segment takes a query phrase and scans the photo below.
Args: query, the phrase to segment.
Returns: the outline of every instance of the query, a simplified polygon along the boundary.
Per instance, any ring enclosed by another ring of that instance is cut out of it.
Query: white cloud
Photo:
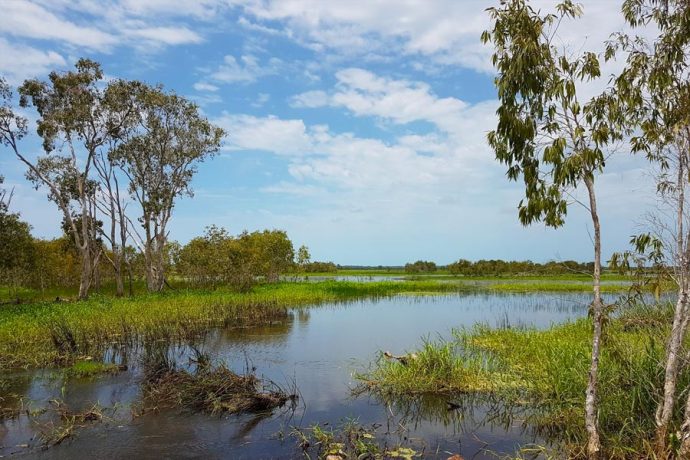
[[[490,18],[485,9],[498,3],[484,0],[414,0],[402,2],[395,0],[382,0],[374,2],[363,0],[344,2],[337,0],[243,0],[231,2],[241,9],[244,15],[243,23],[255,30],[267,29],[267,33],[276,34],[276,22],[282,22],[283,35],[315,51],[360,56],[375,54],[396,56],[407,55],[428,57],[438,64],[457,65],[487,73],[494,73],[490,60],[491,48],[480,43],[479,38],[482,31],[490,28]],[[604,42],[613,31],[626,29],[620,10],[620,2],[608,1],[582,0],[585,16],[578,20],[564,22],[561,27],[562,44],[577,52],[581,48],[601,50]],[[555,2],[544,0],[531,1],[534,8],[543,12],[553,11]]]
[[[198,91],[205,91],[214,92],[218,90],[218,86],[209,83],[203,82],[198,82],[193,85],[194,89]]]
[[[427,83],[385,78],[363,69],[351,68],[336,72],[337,85],[332,92],[312,91],[294,96],[291,100],[293,107],[310,108],[328,106],[345,108],[356,116],[369,116],[402,125],[420,121],[429,123],[444,136],[452,137],[457,146],[485,148],[485,136],[495,122],[496,101],[488,101],[472,105],[453,97],[438,97]]]
[[[145,28],[130,29],[125,32],[132,38],[139,38],[155,44],[168,45],[197,44],[204,40],[198,34],[185,27],[149,27]]]
[[[15,86],[21,84],[26,79],[46,74],[57,67],[61,67],[66,65],[65,59],[58,53],[53,51],[43,51],[25,45],[14,43],[10,43],[2,37],[0,37],[0,68],[0,72],[7,80],[11,85]]]
[[[293,107],[302,108],[315,108],[329,105],[329,96],[325,91],[319,90],[314,90],[299,94],[291,98],[290,103]]]
[[[198,0],[190,1],[168,0],[148,0],[144,1],[138,0],[123,0],[121,6],[132,14],[143,16],[157,16],[161,15],[172,16],[191,16],[199,19],[208,20],[214,19],[223,7],[223,3],[215,0]]]
[[[262,107],[270,100],[270,94],[266,93],[259,93],[257,96],[256,100],[251,104],[252,106],[257,108]]]
[[[255,81],[261,77],[278,73],[282,65],[282,61],[276,58],[272,58],[262,64],[254,55],[244,55],[237,59],[231,55],[226,55],[222,64],[215,70],[209,74],[209,78],[215,81],[223,83],[250,83]]]
[[[233,115],[227,114],[213,121],[225,129],[228,134],[226,139],[225,150],[258,150],[271,152],[281,155],[301,155],[312,151],[311,139],[306,131],[306,127],[302,120],[285,120],[270,116],[262,118],[245,115]]]
[[[3,2],[2,7],[3,18],[0,22],[0,35],[18,37],[26,39],[51,41],[54,46],[64,46],[71,50],[75,48],[111,53],[117,46],[129,46],[148,53],[161,47],[201,43],[204,39],[195,29],[176,23],[181,20],[189,22],[189,18],[206,21],[212,19],[221,7],[214,2],[172,2],[165,0],[138,2],[128,0],[103,2],[88,0],[25,0]]]
[[[0,32],[9,35],[28,38],[47,40],[58,40],[76,46],[84,47],[90,49],[107,50],[119,41],[114,35],[92,27],[83,27],[61,18],[39,5],[26,1],[3,2],[2,8],[3,18],[0,22]]]

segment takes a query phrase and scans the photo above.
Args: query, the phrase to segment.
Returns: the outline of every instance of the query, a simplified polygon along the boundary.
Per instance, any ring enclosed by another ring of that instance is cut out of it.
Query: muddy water
[[[103,422],[88,424],[61,443],[46,450],[41,449],[42,439],[55,421],[47,414],[30,418],[24,415],[0,425],[0,456],[27,456],[42,458],[291,458],[301,456],[294,439],[288,435],[294,427],[306,427],[318,422],[336,426],[351,418],[362,424],[379,426],[376,432],[391,443],[408,442],[429,457],[447,458],[449,453],[460,453],[466,458],[496,458],[496,454],[511,454],[521,445],[544,442],[533,435],[518,412],[508,418],[500,404],[484,401],[460,401],[462,409],[448,412],[445,399],[430,398],[416,401],[377,401],[366,395],[354,397],[351,390],[356,385],[355,372],[364,370],[384,349],[398,355],[418,347],[423,338],[450,337],[452,328],[484,323],[495,326],[532,325],[540,328],[587,314],[588,295],[579,294],[492,294],[474,293],[442,296],[406,296],[329,305],[293,311],[286,320],[262,327],[243,330],[213,330],[199,346],[238,372],[254,367],[259,375],[287,387],[296,386],[300,394],[299,405],[293,410],[279,410],[271,414],[221,417],[185,414],[169,411],[138,417],[131,416],[138,400],[140,374],[135,364],[125,373],[93,379],[65,379],[60,372],[15,373],[11,377],[11,391],[21,394],[30,407],[35,409],[51,405],[50,399],[62,399],[73,410],[85,409],[96,403],[107,408]]]

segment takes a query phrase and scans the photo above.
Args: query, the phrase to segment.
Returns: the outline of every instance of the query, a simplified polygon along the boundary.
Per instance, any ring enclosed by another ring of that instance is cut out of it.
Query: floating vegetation
[[[415,458],[421,458],[424,454],[424,448],[414,448],[409,445],[388,445],[387,441],[382,441],[381,438],[386,438],[378,432],[382,425],[376,424],[366,428],[353,420],[349,420],[334,429],[326,424],[316,424],[306,429],[293,429],[291,435],[297,442],[299,448],[306,458],[313,458],[312,455],[327,460],[335,460],[353,458],[360,460],[395,459],[411,460]]]
[[[86,409],[79,411],[72,410],[64,401],[57,399],[52,399],[47,407],[31,410],[27,408],[25,412],[27,416],[36,427],[39,434],[38,438],[43,448],[55,446],[74,436],[78,430],[91,424],[103,421],[105,417],[104,413],[105,409],[98,404],[94,404]]]

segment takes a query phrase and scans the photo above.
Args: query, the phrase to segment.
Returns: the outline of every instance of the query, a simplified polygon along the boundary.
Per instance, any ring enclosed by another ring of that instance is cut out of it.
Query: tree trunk
[[[147,260],[147,287],[150,292],[159,292],[163,290],[165,279],[164,266],[163,249],[164,243],[160,235],[156,235],[147,252],[148,253]]]
[[[656,440],[657,454],[661,459],[666,457],[668,430],[673,414],[675,402],[678,370],[681,347],[685,335],[687,322],[685,320],[688,298],[687,287],[681,287],[675,310],[672,328],[666,352],[666,358],[664,388],[663,398],[657,409],[656,416]]]
[[[687,178],[687,167],[684,149],[679,145],[677,184],[676,183],[676,253],[678,288],[678,297],[675,309],[671,333],[666,347],[665,374],[663,394],[663,398],[658,407],[655,416],[656,428],[656,451],[659,458],[665,458],[667,454],[668,429],[672,419],[674,410],[677,386],[677,378],[680,362],[679,356],[687,329],[688,317],[688,265],[690,258],[688,243],[684,233],[685,206],[685,186]]]
[[[116,284],[116,297],[124,297],[124,284],[121,261],[119,261],[115,269],[114,272]],[[119,260],[119,256],[118,259]]]
[[[597,208],[593,177],[586,175],[584,181],[588,191],[591,217],[594,229],[594,259],[593,290],[594,298],[592,304],[593,328],[591,361],[586,392],[585,409],[585,423],[588,434],[587,454],[589,459],[599,459],[601,449],[598,428],[598,401],[597,397],[598,387],[598,372],[603,321],[603,305],[600,286],[601,274],[601,236],[600,223]]]
[[[680,459],[685,459],[690,458],[690,394],[689,392],[686,404],[684,417],[684,421],[681,427],[680,436],[679,436],[681,444],[678,457]]]
[[[82,266],[78,298],[82,300],[88,299],[90,287],[93,272],[92,271],[91,256],[88,249],[81,251],[82,262]]]
[[[100,267],[97,261],[94,261],[93,268],[93,286],[96,291],[100,291],[101,285],[101,280]]]

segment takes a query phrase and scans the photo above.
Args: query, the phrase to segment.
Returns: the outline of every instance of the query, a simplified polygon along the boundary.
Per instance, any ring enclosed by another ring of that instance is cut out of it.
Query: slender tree
[[[113,153],[126,137],[122,134],[131,129],[136,120],[135,107],[133,95],[129,93],[129,86],[126,81],[119,80],[108,83],[104,93],[104,108],[108,111],[112,126],[118,126],[120,135],[110,137],[108,145],[98,150],[94,158],[94,168],[99,184],[99,190],[95,202],[97,210],[105,216],[108,224],[107,228],[99,227],[100,235],[110,245],[110,252],[105,250],[103,254],[113,269],[116,286],[116,296],[124,296],[124,284],[125,268],[130,273],[129,259],[126,252],[129,238],[129,221],[126,212],[128,206],[127,179],[121,172]]]
[[[616,33],[607,50],[607,58],[613,58],[622,51],[626,57],[626,67],[616,80],[615,90],[630,118],[639,128],[631,143],[633,151],[643,153],[663,170],[658,190],[666,202],[671,204],[676,214],[672,235],[675,245],[668,245],[678,287],[678,296],[671,331],[666,348],[663,394],[655,414],[657,454],[661,457],[667,455],[669,427],[673,417],[677,393],[677,378],[681,361],[681,349],[687,329],[690,312],[690,231],[687,224],[686,190],[690,176],[690,154],[688,141],[690,136],[690,3],[684,0],[625,0],[622,9],[625,18],[631,27],[658,31],[652,42],[642,37]],[[690,397],[688,397],[686,420],[681,433],[681,458],[690,457]],[[653,240],[642,237],[641,242]]]
[[[495,82],[500,102],[497,127],[487,135],[498,161],[508,166],[507,175],[510,180],[523,179],[525,195],[518,208],[519,220],[524,226],[540,221],[554,228],[563,226],[572,190],[584,185],[588,199],[583,205],[589,212],[593,228],[594,255],[592,316],[593,320],[592,353],[585,399],[585,424],[588,435],[587,453],[590,458],[599,458],[601,450],[598,423],[597,399],[599,364],[604,311],[600,285],[601,271],[601,227],[594,179],[603,169],[609,144],[623,137],[617,128],[621,119],[615,99],[606,94],[582,103],[578,97],[577,86],[600,77],[599,59],[594,53],[588,52],[576,55],[555,45],[559,25],[562,21],[578,17],[582,14],[581,8],[569,0],[557,4],[555,14],[541,15],[524,0],[504,0],[499,7],[488,9],[493,22],[493,28],[483,33],[482,40],[494,44],[493,62],[498,72]]]
[[[159,291],[163,289],[165,281],[164,249],[168,238],[168,227],[176,200],[183,195],[192,196],[191,181],[197,170],[198,164],[218,152],[224,132],[200,115],[198,108],[195,104],[175,94],[166,92],[160,87],[152,87],[139,82],[123,82],[128,93],[133,96],[135,119],[128,132],[126,141],[114,149],[113,156],[129,179],[129,191],[141,209],[143,215],[138,219],[143,229],[143,236],[136,233],[146,264],[147,283],[149,291]],[[134,233],[134,228],[130,225],[130,230]]]
[[[91,246],[94,220],[93,201],[96,189],[89,180],[90,173],[97,150],[106,144],[114,129],[102,108],[102,90],[99,86],[104,78],[99,63],[82,58],[75,64],[76,70],[63,73],[53,72],[49,75],[49,81],[27,80],[20,88],[20,104],[24,107],[34,106],[38,112],[37,133],[43,140],[44,155],[33,162],[19,152],[15,141],[10,141],[16,155],[28,168],[27,176],[37,187],[44,186],[49,189],[49,198],[58,205],[81,257],[82,266],[79,293],[79,299],[87,298],[100,252]]]

